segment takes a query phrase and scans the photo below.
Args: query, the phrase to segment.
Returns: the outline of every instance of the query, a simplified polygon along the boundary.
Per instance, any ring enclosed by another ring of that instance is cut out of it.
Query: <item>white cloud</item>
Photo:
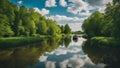
[[[79,12],[78,15],[80,16],[84,16],[88,17],[93,13],[88,12],[90,11],[86,11],[84,12]]]
[[[20,0],[21,1],[16,2],[21,5],[21,4],[24,2]]]
[[[82,32],[82,27],[81,29],[82,23],[70,23],[69,25],[72,30],[73,31],[77,31],[81,30]]]
[[[88,5],[87,3],[81,0],[70,0],[68,1],[72,3],[68,5],[67,11],[74,14],[78,14],[81,10],[87,10],[89,6]]]
[[[99,6],[106,6],[107,3],[108,5],[108,3],[113,1],[111,0],[85,0],[88,4],[94,7]]]
[[[56,15],[54,16],[50,16],[49,18],[54,20],[61,24],[65,24],[68,23],[66,24],[71,23],[78,23],[79,21],[79,23],[83,22],[84,18],[73,17],[69,17],[62,15]]]
[[[56,1],[54,0],[46,0],[45,5],[47,7],[56,7]]]
[[[85,0],[85,3],[86,1],[89,5],[90,6],[93,8],[98,8],[98,10],[96,11],[104,12],[105,8],[106,8],[106,4],[111,3],[112,3],[112,0]]]
[[[81,28],[82,22],[83,24],[84,19],[87,19],[85,18],[73,17],[69,17],[62,15],[54,15],[56,16],[51,16],[48,18],[55,20],[58,24],[62,25],[69,24],[69,25],[72,30],[72,31],[83,30]]]
[[[49,14],[50,11],[44,8],[41,10],[37,9],[39,8],[34,8],[35,10],[35,12],[37,12],[43,15],[44,16],[48,14]]]
[[[90,12],[88,13],[81,13],[82,10],[85,10],[87,12],[92,9],[98,8],[96,9],[99,9],[94,11],[97,11],[104,12],[104,11],[106,7],[106,3],[107,5],[110,1],[111,4],[112,0],[84,0],[86,1],[80,0],[67,0],[72,3],[68,5],[67,12],[74,13],[72,14],[77,14],[81,16],[81,15],[90,16],[91,13]]]
[[[64,0],[60,0],[60,2],[59,2],[61,6],[66,7],[67,6],[67,2]]]

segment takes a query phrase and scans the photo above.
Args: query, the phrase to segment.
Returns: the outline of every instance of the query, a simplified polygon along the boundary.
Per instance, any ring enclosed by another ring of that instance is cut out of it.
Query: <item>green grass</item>
[[[39,43],[37,42],[41,41],[45,39],[45,37],[10,37],[8,38],[0,38],[0,48],[6,48],[13,47],[17,47],[19,44],[19,46],[23,46],[28,44]]]
[[[110,37],[95,37],[91,38],[91,44],[92,44],[96,45],[94,44],[99,45],[107,45],[112,46],[119,45],[119,40],[114,39],[116,38]]]
[[[33,37],[12,37],[4,38],[0,38],[0,48],[10,48],[15,47],[24,46],[36,43],[38,43],[49,38],[60,38],[68,36],[71,36],[66,34],[65,36],[65,33],[63,37],[63,34],[59,34],[61,35],[52,36],[48,35],[33,35]]]

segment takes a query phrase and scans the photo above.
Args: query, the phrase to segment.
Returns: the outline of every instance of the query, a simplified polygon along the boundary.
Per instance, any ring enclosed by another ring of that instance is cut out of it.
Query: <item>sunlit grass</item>
[[[7,38],[0,38],[0,47],[4,47],[5,49],[5,47],[18,46],[18,45],[23,46],[27,44],[29,44],[36,43],[45,39],[45,37],[11,37]]]
[[[94,44],[105,45],[109,45],[114,46],[115,45],[119,45],[119,40],[117,40],[113,37],[93,37],[91,40],[93,45],[94,42]]]

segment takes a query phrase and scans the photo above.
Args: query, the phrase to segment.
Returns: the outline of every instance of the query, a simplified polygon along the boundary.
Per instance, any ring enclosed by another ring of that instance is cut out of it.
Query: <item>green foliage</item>
[[[89,18],[85,20],[82,26],[82,28],[84,31],[88,36],[88,37],[99,36],[103,34],[101,32],[103,23],[104,16],[105,15],[99,12],[94,12]]]
[[[56,35],[55,28],[53,27],[49,27],[47,32],[48,32],[49,35],[54,35],[52,36]]]
[[[47,29],[46,22],[44,21],[39,21],[41,22],[37,24],[39,25],[36,26],[38,26],[37,31],[38,34],[43,34],[41,35],[47,34]]]
[[[117,40],[113,37],[94,37],[92,38],[91,39],[91,45],[99,44],[100,45],[105,45],[112,46],[115,45],[113,46],[119,45],[119,40]]]
[[[120,4],[120,0],[113,0],[113,3],[116,4]]]
[[[44,37],[10,37],[8,38],[0,38],[0,44],[1,46],[0,47],[6,48],[7,47],[12,47],[20,45],[22,46],[23,44],[23,46],[27,44],[29,44],[33,43],[31,44],[36,43],[42,40],[43,40]]]
[[[4,37],[11,36],[15,33],[11,30],[11,26],[10,28],[8,21],[8,17],[5,15],[0,14],[0,37]]]
[[[72,34],[83,34],[83,32],[81,31],[76,31],[72,32]]]
[[[64,28],[63,24],[60,28],[61,29],[61,33],[64,33],[65,28]]]
[[[70,34],[71,32],[71,30],[68,24],[66,24],[64,28],[64,33],[66,34]]]
[[[118,39],[120,39],[120,25],[119,27],[120,23],[120,18],[119,20],[120,14],[120,4],[116,5],[115,4],[112,8],[111,6],[112,10],[111,16],[113,19],[113,28],[114,26],[113,31],[113,36],[117,38]]]
[[[47,19],[43,16],[37,12],[35,12],[35,10],[31,8],[27,8],[24,6],[20,6],[19,9],[17,5],[16,7],[16,5],[11,3],[7,0],[0,0],[0,37],[18,36],[31,36],[36,34],[45,35],[56,35],[61,33],[61,29],[60,28],[56,23],[55,21],[48,19]]]
[[[120,39],[120,26],[119,28],[120,22],[120,18],[119,20],[120,14],[120,3],[119,5],[120,1],[120,0],[113,0],[113,4],[109,3],[107,4],[107,8],[105,9],[105,13],[103,14],[99,12],[97,12],[93,13],[90,17],[85,20],[82,26],[84,32],[87,34],[88,38],[90,38],[96,36],[100,36],[111,37],[115,37],[115,39]]]

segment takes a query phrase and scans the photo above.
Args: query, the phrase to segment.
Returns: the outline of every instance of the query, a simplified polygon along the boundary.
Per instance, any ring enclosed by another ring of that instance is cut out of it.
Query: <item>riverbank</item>
[[[45,37],[10,37],[8,38],[0,38],[0,48],[5,48],[9,47],[7,48],[12,47],[17,47],[19,44],[19,46],[23,46],[27,44],[36,43],[45,39]]]
[[[118,40],[113,37],[93,37],[89,40],[91,40],[91,45],[97,45],[95,44],[103,45],[114,46],[118,46],[119,44],[119,42],[120,40]]]
[[[43,41],[50,38],[63,38],[71,36],[71,34],[67,35],[69,34],[64,35],[66,34],[62,34],[54,36],[46,35],[42,35],[31,37],[12,37],[4,38],[0,38],[0,48],[4,48],[15,47],[24,46],[29,44],[40,43],[38,42]]]

